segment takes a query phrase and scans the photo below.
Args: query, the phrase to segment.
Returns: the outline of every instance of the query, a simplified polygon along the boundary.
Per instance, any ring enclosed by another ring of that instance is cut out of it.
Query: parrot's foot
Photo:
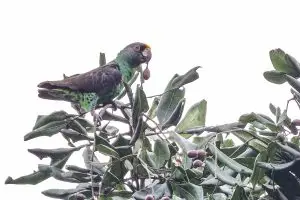
[[[98,115],[94,109],[93,111],[92,109],[91,114],[93,118],[93,120],[96,126],[99,126],[97,125],[101,126],[101,121],[103,120],[102,116],[104,115],[99,114]]]
[[[112,108],[113,111],[116,111],[118,107],[115,101],[110,101],[112,102],[108,102],[110,103],[106,105],[109,106],[111,108]]]

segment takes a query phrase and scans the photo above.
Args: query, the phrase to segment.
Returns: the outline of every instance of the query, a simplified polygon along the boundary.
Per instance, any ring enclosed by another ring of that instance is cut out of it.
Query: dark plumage
[[[140,64],[149,62],[152,56],[150,48],[148,45],[137,42],[129,45],[119,52],[116,59],[105,65],[84,73],[69,77],[62,80],[41,82],[38,86],[40,88],[38,96],[41,98],[53,100],[61,100],[79,104],[84,111],[90,111],[94,109],[97,104],[110,102],[116,95],[118,95],[121,89],[121,84],[122,80],[128,82],[132,77],[136,69]]]

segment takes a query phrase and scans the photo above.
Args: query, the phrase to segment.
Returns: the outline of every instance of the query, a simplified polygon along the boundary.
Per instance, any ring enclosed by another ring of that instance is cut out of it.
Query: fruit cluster
[[[193,159],[193,167],[195,168],[203,166],[204,164],[203,162],[206,157],[207,153],[205,150],[201,149],[197,150],[191,150],[187,152],[187,155],[188,157]]]

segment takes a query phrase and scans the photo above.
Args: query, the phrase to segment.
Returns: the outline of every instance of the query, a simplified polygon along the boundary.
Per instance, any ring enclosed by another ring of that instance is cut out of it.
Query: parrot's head
[[[131,67],[137,67],[141,64],[145,63],[148,64],[148,63],[151,59],[152,55],[150,46],[146,44],[138,42],[136,42],[128,45],[122,50],[119,53],[117,58],[121,59],[124,63],[124,61],[128,63]]]

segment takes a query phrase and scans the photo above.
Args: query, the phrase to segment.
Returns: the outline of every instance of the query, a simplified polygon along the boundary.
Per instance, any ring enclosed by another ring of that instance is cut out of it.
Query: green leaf
[[[11,177],[10,176],[6,179],[5,184],[28,184],[35,185],[47,179],[51,176],[50,173],[43,172],[37,171],[30,174],[14,179]]]
[[[62,121],[69,117],[68,113],[62,110],[61,111],[57,111],[53,112],[52,113],[48,115],[38,116],[38,117],[34,126],[33,129],[34,130],[43,126],[51,122],[56,121]]]
[[[172,85],[174,88],[178,88],[184,85],[192,82],[198,79],[199,78],[199,74],[197,72],[198,69],[202,67],[198,66],[196,67],[195,67],[191,69],[183,75],[179,76],[176,77],[172,83]]]
[[[223,193],[214,193],[212,196],[212,200],[227,200],[227,196]]]
[[[257,114],[253,112],[249,114],[245,114],[241,116],[240,117],[239,121],[243,123],[250,123],[255,121],[259,122],[267,127],[272,131],[278,131],[279,129],[274,123],[272,119],[269,117],[262,114]]]
[[[243,142],[247,142],[246,144],[250,147],[251,147],[259,152],[264,151],[267,149],[267,144],[265,143],[269,142],[264,138],[258,136],[248,131],[244,130],[237,130],[230,132]],[[259,139],[256,139],[257,138]]]
[[[277,122],[277,125],[281,125],[287,118],[287,110],[285,109],[280,116]]]
[[[272,71],[265,71],[263,74],[264,78],[268,81],[275,84],[282,84],[286,82],[285,73],[283,72],[278,71],[274,70],[270,70]]]
[[[271,102],[269,105],[269,108],[272,113],[272,114],[276,116],[276,108]]]
[[[87,131],[85,127],[84,127],[76,120],[72,120],[68,123],[68,127],[84,135],[87,135]]]
[[[256,158],[255,160],[253,174],[251,176],[250,181],[252,184],[254,189],[256,185],[256,184],[260,182],[259,181],[263,178],[265,171],[265,170],[258,167],[257,164],[259,162],[266,162],[268,158],[268,156],[267,151],[262,151],[264,152],[259,153]]]
[[[300,82],[296,79],[293,77],[289,75],[285,75],[287,82],[298,92],[300,92]]]
[[[219,168],[219,167],[214,159],[208,157],[205,161],[205,168],[207,168],[210,172],[213,175],[219,180],[222,182],[233,186],[237,184],[238,183],[236,179],[229,175]]]
[[[49,189],[42,192],[42,194],[48,197],[53,198],[63,199],[68,198],[69,200],[69,196],[70,196],[78,192],[82,193],[86,192],[90,192],[90,190],[86,190],[85,188],[78,188],[74,189]]]
[[[133,170],[133,166],[130,161],[126,159],[124,162],[124,165],[127,169],[128,170],[130,171]]]
[[[287,145],[284,145],[278,142],[275,143],[283,150],[289,153],[295,157],[298,157],[296,158],[300,157],[300,152],[297,150]]]
[[[200,149],[205,147],[210,140],[211,142],[212,138],[214,138],[216,135],[216,133],[211,133],[213,134],[210,134],[206,136],[197,136],[193,137],[193,143],[197,144],[197,148],[199,148]]]
[[[107,168],[105,165],[105,164],[100,163],[98,159],[94,154],[92,150],[91,150],[89,146],[86,146],[86,147],[83,151],[82,155],[84,163],[87,169],[91,169],[92,168],[94,172],[99,173],[97,174],[103,175]],[[93,162],[90,161],[93,160]]]
[[[189,179],[194,179],[192,178],[198,179],[202,178],[203,174],[203,172],[198,169],[193,168],[191,169],[187,169],[186,172],[187,176],[188,174]]]
[[[160,124],[164,124],[170,117],[170,116],[173,112],[180,101],[184,98],[185,90],[184,88],[180,89],[183,86],[198,79],[200,75],[195,71],[200,67],[195,67],[193,68],[183,75],[179,76],[178,74],[175,74],[168,84],[164,92],[165,92],[161,97],[157,110],[157,117],[159,121]]]
[[[294,136],[291,138],[291,142],[296,145],[299,146],[300,144],[300,140],[299,136]]]
[[[257,167],[258,167],[269,170],[276,171],[285,171],[283,170],[287,171],[294,165],[296,164],[294,163],[298,163],[300,162],[300,158],[297,158],[294,160],[286,163],[280,164],[265,162],[259,162],[257,163]]]
[[[249,200],[243,187],[242,187],[238,185],[237,185],[234,190],[234,191],[230,200]]]
[[[132,120],[133,128],[135,128],[138,122],[138,119],[141,113],[143,112],[147,112],[149,108],[148,102],[145,94],[141,86],[138,85],[136,89],[135,97],[134,100],[132,112]]]
[[[274,49],[269,52],[270,58],[274,68],[278,71],[286,73],[295,77],[299,76],[298,62],[293,62],[296,60],[294,58],[287,54],[282,50],[278,48],[279,49]]]
[[[162,167],[162,166],[166,161],[170,159],[170,151],[167,142],[162,140],[156,140],[154,143],[154,154],[156,155],[155,162],[157,166],[159,166],[158,168]]]
[[[255,157],[237,157],[233,159],[233,160],[246,167],[249,169],[253,169],[255,160]]]
[[[74,130],[70,129],[62,129],[59,131],[63,134],[62,135],[72,140],[72,142],[76,142],[84,140],[92,141],[93,139],[93,138],[87,135],[85,135]]]
[[[10,176],[6,179],[5,184],[28,184],[35,185],[47,179],[51,176],[50,172],[38,171],[36,171],[32,173],[24,176],[22,176],[16,179],[14,179],[11,177]],[[57,167],[57,168],[61,169],[66,163],[70,156],[70,154],[69,154],[64,157],[60,159],[55,161],[56,162],[51,162],[51,166]]]
[[[88,173],[70,172],[65,172],[62,170],[58,168],[52,166],[40,164],[37,168],[41,171],[50,172],[52,177],[58,180],[66,182],[75,183],[85,183],[90,182],[91,178],[89,174]],[[97,175],[93,175],[94,179]]]
[[[126,200],[131,199],[130,197],[132,196],[132,192],[124,190],[115,191],[115,190],[109,193],[110,194],[103,196],[105,195],[101,195],[101,198],[99,199],[103,200],[101,199],[105,200],[109,200],[109,197],[112,200]]]
[[[197,145],[191,142],[175,132],[171,131],[169,135],[169,139],[177,143],[183,150],[183,151],[187,153],[190,150],[196,149],[197,147]]]
[[[210,151],[219,161],[223,163],[230,168],[239,173],[246,174],[252,174],[253,171],[250,169],[240,164],[232,159],[222,152],[214,145],[210,143],[208,143],[208,147]]]
[[[61,129],[66,128],[67,123],[69,123],[65,120],[61,121],[53,121],[46,124],[36,129],[29,133],[24,136],[24,141],[27,141],[34,138],[42,136],[46,136],[50,137],[53,135],[58,133]]]
[[[115,100],[119,100],[123,98],[125,95],[127,91],[127,95],[128,95],[131,102],[132,97],[132,92],[130,87],[137,79],[139,75],[139,74],[137,71],[130,80],[129,82],[128,80],[128,83],[123,82],[124,88],[122,88],[121,92],[119,94],[115,99]]]
[[[77,117],[75,121],[76,121],[85,129],[90,129],[94,127],[94,124],[90,121],[82,117]]]
[[[234,147],[235,145],[234,141],[231,139],[227,139],[223,141],[222,145],[223,149],[225,147],[226,148],[230,147]]]
[[[187,200],[203,200],[204,198],[203,190],[202,187],[191,183],[187,183],[181,184],[171,183],[172,189],[173,189],[173,193],[177,196],[183,198]]]
[[[206,100],[203,100],[193,105],[187,112],[185,116],[179,124],[177,125],[176,130],[178,132],[183,132],[188,129],[197,126],[203,126],[205,125],[206,113],[207,108],[207,104]]]
[[[113,157],[119,159],[120,157],[118,153],[116,151],[109,147],[101,144],[99,144],[96,146],[96,150],[105,155]]]
[[[73,154],[72,153],[79,150],[83,147],[86,147],[83,145],[80,146],[72,148],[66,148],[48,149],[38,149],[40,148],[32,149],[28,149],[28,153],[29,152],[35,155],[39,158],[42,159],[50,156],[51,160],[55,160],[60,159],[64,157],[69,154]]]
[[[185,98],[184,98],[180,100],[178,104],[175,108],[173,112],[170,116],[164,123],[162,126],[162,128],[163,130],[170,127],[171,126],[176,126],[178,123],[182,115],[185,103]]]
[[[169,90],[173,88],[172,83],[177,76],[178,78],[178,75],[175,75],[171,80],[167,86],[165,90],[166,94],[165,92],[161,97],[157,108],[156,115],[160,124],[164,124],[170,117],[174,111],[178,104],[184,97],[185,93],[185,89],[184,88],[180,89],[174,89],[170,91]]]
[[[148,112],[148,114],[149,118],[153,119],[156,115],[157,108],[160,100],[158,97],[155,97],[153,100],[152,104]]]
[[[167,183],[168,182],[165,182],[161,184],[159,182],[158,184],[156,183],[151,184],[145,188],[136,192],[132,195],[135,199],[140,200],[144,200],[146,196],[146,195],[151,194],[153,195],[155,199],[160,199],[164,196],[171,196],[171,192],[169,187]]]

